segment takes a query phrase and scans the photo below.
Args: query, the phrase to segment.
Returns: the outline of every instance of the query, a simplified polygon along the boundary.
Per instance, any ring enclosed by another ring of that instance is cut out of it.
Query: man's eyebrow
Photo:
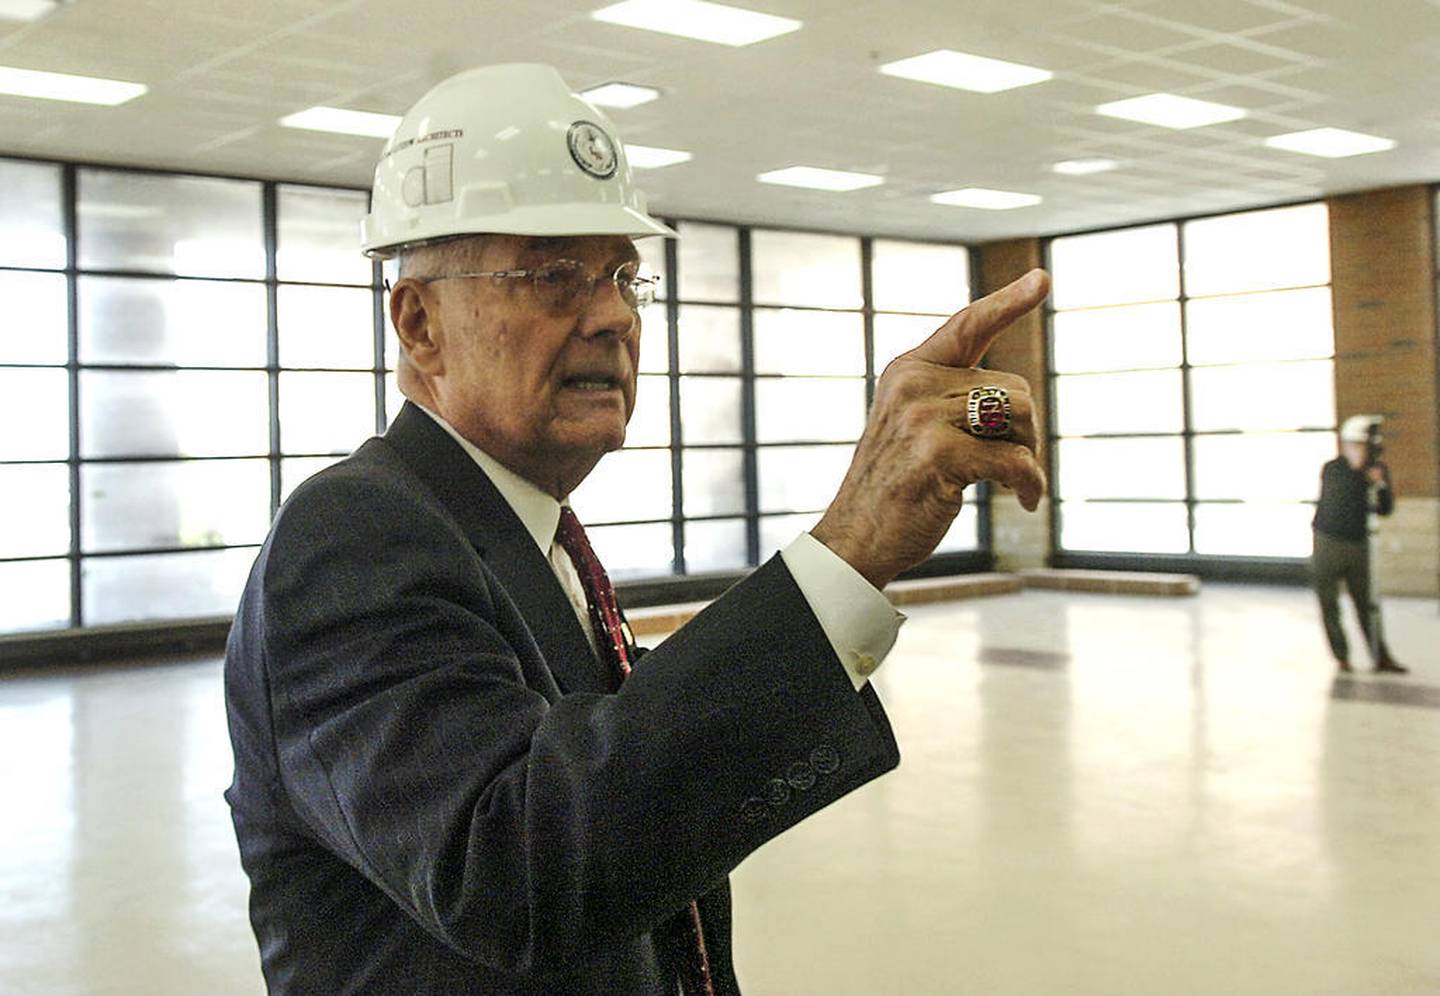
[[[560,236],[550,236],[548,237],[533,237],[530,241],[525,250],[527,254],[534,252],[550,252],[566,248],[573,244],[573,238]]]
[[[552,257],[564,256],[573,250],[579,238],[572,236],[538,236],[528,238],[520,254],[521,261],[529,262],[538,257]],[[618,246],[610,256],[607,265],[616,266],[631,262],[640,262],[640,254],[633,242],[627,242],[622,246]]]

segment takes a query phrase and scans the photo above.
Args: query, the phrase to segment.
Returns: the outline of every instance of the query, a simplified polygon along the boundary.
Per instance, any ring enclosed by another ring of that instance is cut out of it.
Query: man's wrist
[[[865,554],[865,547],[852,539],[848,531],[836,527],[824,518],[810,531],[810,535],[844,561],[877,590],[882,590],[899,572],[889,572],[884,568],[874,564]]]

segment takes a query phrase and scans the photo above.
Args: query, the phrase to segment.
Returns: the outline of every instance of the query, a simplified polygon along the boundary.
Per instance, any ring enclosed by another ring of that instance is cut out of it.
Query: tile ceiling
[[[1332,192],[1440,179],[1440,0],[966,0],[743,0],[742,6],[804,20],[799,32],[739,49],[598,23],[588,16],[607,0],[408,0],[77,0],[33,26],[0,21],[0,64],[145,82],[150,93],[113,110],[0,95],[0,152],[364,186],[381,141],[282,129],[278,117],[318,104],[399,114],[433,83],[462,68],[501,60],[553,63],[576,89],[616,79],[661,87],[663,100],[612,114],[628,142],[693,150],[692,162],[639,174],[657,210],[688,217],[969,241],[1060,232],[1305,199]],[[876,65],[943,47],[1048,68],[1053,81],[993,95],[972,94],[880,75]],[[1249,118],[1182,132],[1100,117],[1093,106],[1155,90],[1242,106]],[[1322,126],[1353,129],[1395,139],[1394,151],[1340,160],[1318,159],[1262,146],[1266,136]],[[756,173],[797,164],[884,174],[885,185],[840,195],[755,183]],[[998,213],[932,205],[929,194],[964,186],[995,187],[1044,195],[1036,207]],[[1119,170],[1088,176],[1055,176],[1049,166],[1060,160],[1098,157],[1120,160]]]

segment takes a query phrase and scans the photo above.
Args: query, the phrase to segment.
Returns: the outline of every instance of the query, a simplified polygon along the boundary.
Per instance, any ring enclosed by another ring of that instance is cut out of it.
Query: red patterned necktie
[[[632,655],[626,638],[613,588],[604,569],[589,543],[582,525],[569,506],[561,505],[556,538],[574,564],[585,591],[592,625],[600,652],[617,671],[622,681],[631,673]],[[697,902],[691,901],[689,911],[689,929],[694,941],[684,972],[683,982],[686,993],[695,993],[699,996],[714,996],[714,988]]]

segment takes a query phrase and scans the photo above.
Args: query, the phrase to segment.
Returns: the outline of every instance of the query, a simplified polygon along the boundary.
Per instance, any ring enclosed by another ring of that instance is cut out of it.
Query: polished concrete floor
[[[1209,585],[1197,599],[1168,600],[1040,592],[915,609],[878,681],[905,754],[900,770],[861,790],[757,852],[736,873],[737,964],[748,994],[1414,994],[1440,992],[1440,610],[1433,599],[1386,602],[1393,651],[1416,669],[1411,677],[1333,679],[1312,599],[1304,590]],[[227,812],[220,796],[230,769],[217,661],[8,676],[0,687],[0,994],[246,994],[262,989]]]

